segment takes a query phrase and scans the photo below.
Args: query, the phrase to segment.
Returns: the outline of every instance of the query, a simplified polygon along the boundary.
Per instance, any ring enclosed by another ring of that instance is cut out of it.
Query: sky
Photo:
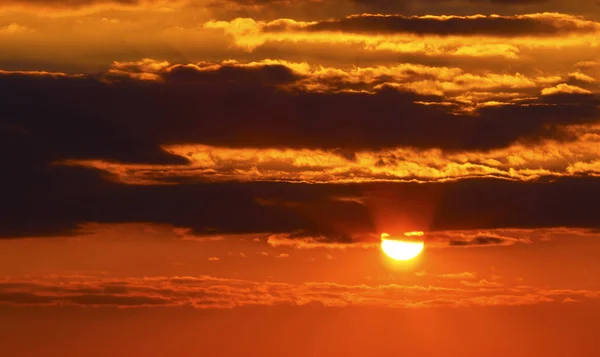
[[[415,355],[426,357],[532,357],[599,356],[596,332],[600,327],[600,96],[600,2],[596,0],[0,0],[0,242],[0,355],[9,357],[58,356],[346,357]],[[395,261],[381,250],[381,233],[405,240],[404,232],[422,232],[423,252],[411,261]]]

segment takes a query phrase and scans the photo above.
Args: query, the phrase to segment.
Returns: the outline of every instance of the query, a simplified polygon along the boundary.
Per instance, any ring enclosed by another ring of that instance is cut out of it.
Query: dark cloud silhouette
[[[473,246],[492,245],[498,245],[504,243],[505,241],[504,239],[496,237],[479,236],[469,241],[459,240],[450,240],[448,245],[455,246],[468,246],[475,245]]]
[[[112,223],[143,222],[161,223],[190,228],[196,233],[248,233],[271,232],[277,233],[300,232],[296,236],[321,235],[338,242],[349,241],[353,235],[377,233],[382,229],[381,220],[418,222],[418,228],[429,230],[516,227],[528,228],[561,226],[598,228],[598,222],[594,207],[600,198],[600,181],[596,178],[563,178],[551,183],[543,182],[513,182],[501,180],[463,180],[458,182],[421,184],[413,183],[380,184],[326,185],[271,183],[204,183],[150,186],[126,185],[106,180],[102,172],[81,168],[53,166],[32,175],[18,177],[23,179],[3,183],[3,199],[0,205],[0,237],[15,237],[66,234],[74,234],[79,224],[90,222]],[[361,198],[365,205],[331,199],[341,196]],[[274,202],[278,200],[294,204],[264,204],[265,200]]]
[[[0,237],[73,234],[79,224],[87,222],[152,222],[192,228],[197,233],[301,232],[305,235],[320,234],[345,242],[352,234],[376,232],[381,208],[388,215],[420,222],[428,229],[563,226],[598,227],[594,208],[600,197],[600,180],[594,178],[560,179],[554,183],[534,182],[519,183],[494,180],[467,180],[445,184],[315,185],[272,183],[184,183],[177,185],[135,186],[116,183],[104,171],[57,165],[58,161],[66,159],[92,159],[136,163],[185,163],[184,159],[161,150],[160,144],[195,143],[229,146],[324,148],[351,154],[353,150],[403,145],[480,150],[506,145],[516,140],[558,137],[561,125],[594,122],[598,117],[597,98],[592,95],[566,95],[547,96],[519,105],[481,109],[476,115],[455,115],[440,106],[424,106],[413,103],[421,97],[387,88],[374,94],[338,93],[310,93],[299,90],[284,90],[274,85],[294,81],[296,77],[284,68],[270,66],[263,69],[225,70],[225,74],[179,73],[175,70],[158,83],[130,79],[106,84],[97,77],[56,77],[33,75],[0,75],[0,160],[2,164],[0,212]],[[355,197],[365,203],[361,205],[334,197]],[[369,200],[371,192],[383,193]],[[285,202],[293,204],[263,204],[266,202]]]
[[[205,73],[189,67],[176,67],[164,76],[165,83],[128,80],[107,84],[93,77],[75,78],[50,78],[38,76],[0,76],[0,94],[2,98],[2,128],[20,128],[26,140],[16,139],[15,145],[31,145],[29,150],[37,155],[43,152],[46,159],[103,159],[125,162],[182,163],[182,159],[160,150],[160,144],[198,143],[243,147],[293,147],[351,151],[404,146],[453,150],[484,150],[506,146],[520,139],[529,138],[541,139],[558,136],[562,125],[591,122],[598,120],[598,97],[594,95],[568,94],[544,97],[515,105],[483,108],[473,115],[458,115],[452,112],[456,107],[418,105],[415,101],[440,102],[442,97],[422,96],[385,87],[375,94],[357,93],[321,93],[279,89],[275,84],[293,83],[298,77],[282,66],[267,66],[261,69],[251,68],[221,69],[215,73]]]
[[[186,83],[200,83],[205,82],[216,83],[226,83],[230,82],[237,83],[272,85],[284,84],[294,82],[301,79],[303,77],[295,73],[290,68],[280,65],[264,65],[253,67],[240,67],[228,65],[218,66],[217,70],[200,70],[196,67],[179,65],[171,68],[169,72],[165,74],[165,78],[171,82]]]
[[[439,35],[446,36],[455,35],[480,36],[484,35],[501,36],[535,35],[533,36],[555,35],[569,33],[592,33],[597,31],[595,24],[590,22],[585,26],[565,18],[561,22],[549,17],[474,17],[452,17],[448,18],[432,17],[411,17],[399,15],[388,16],[370,15],[356,15],[342,19],[319,21],[302,29],[306,31],[339,31],[353,33],[411,33],[427,35]],[[270,28],[266,27],[265,31],[278,31],[286,29],[281,24]]]
[[[548,3],[550,0],[417,0],[326,0],[233,0],[228,0],[228,2],[244,6],[282,6],[301,3],[311,3],[317,6],[325,6],[332,3],[342,6],[346,3],[351,4],[363,9],[385,12],[395,12],[407,9],[411,5],[416,2],[423,3],[427,5],[434,6],[440,4],[455,3],[459,3],[471,5],[492,4],[497,5],[516,5],[539,4]],[[215,1],[214,6],[219,5]]]

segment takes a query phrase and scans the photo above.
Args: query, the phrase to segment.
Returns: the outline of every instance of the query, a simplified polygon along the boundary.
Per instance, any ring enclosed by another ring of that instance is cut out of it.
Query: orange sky
[[[600,2],[590,0],[7,0],[0,2],[0,181],[0,353],[1,357],[60,356],[277,356],[306,357],[390,356],[593,357],[599,354],[595,341],[600,307],[600,224],[596,206],[600,199]],[[399,236],[408,231],[423,231],[424,249],[413,261],[394,261],[380,250],[381,232]]]

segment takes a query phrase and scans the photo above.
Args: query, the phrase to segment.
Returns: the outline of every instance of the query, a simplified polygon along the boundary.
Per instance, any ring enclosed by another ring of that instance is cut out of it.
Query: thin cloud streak
[[[13,277],[0,280],[0,304],[15,306],[35,306],[46,307],[59,306],[141,308],[162,307],[193,307],[199,309],[218,309],[251,306],[292,306],[319,305],[325,307],[358,307],[362,306],[400,308],[464,307],[477,306],[511,306],[544,303],[559,303],[567,299],[594,299],[600,297],[600,292],[592,290],[546,289],[524,286],[512,288],[484,280],[474,283],[467,283],[454,287],[446,286],[389,284],[385,285],[348,285],[325,282],[308,282],[300,285],[274,282],[260,282],[204,276],[191,276],[128,278],[103,278],[92,276],[70,276],[51,275],[25,278]]]
[[[359,15],[342,20],[318,22],[304,22],[287,19],[268,21],[262,21],[251,18],[239,18],[229,21],[209,21],[204,24],[204,28],[219,30],[233,37],[237,46],[252,51],[265,44],[286,42],[295,43],[301,42],[340,45],[362,45],[366,51],[388,51],[400,53],[411,53],[429,56],[499,57],[515,60],[521,58],[521,50],[550,48],[555,49],[588,46],[594,48],[599,45],[598,36],[600,25],[592,20],[584,20],[567,14],[551,13],[540,13],[507,17],[501,17],[477,15],[469,17],[429,16],[408,18],[395,16]],[[422,27],[420,33],[416,25],[411,33],[409,24],[427,23],[434,22],[442,25],[436,34],[435,27]],[[390,20],[406,24],[401,27],[405,32],[394,32],[389,25]],[[361,27],[361,20],[366,31],[370,28],[384,28],[385,32],[364,33]],[[518,29],[519,33],[515,36],[515,29],[511,22],[518,24],[520,21],[531,24]],[[452,22],[465,23],[462,33],[456,26],[450,26]],[[474,24],[478,24],[490,30],[481,32]],[[571,35],[569,31],[584,32],[576,36]],[[353,26],[343,26],[347,22],[357,23]],[[493,25],[502,21],[506,21],[506,25]],[[538,32],[540,28],[544,28],[543,35]]]
[[[511,246],[517,244],[531,244],[550,241],[567,237],[585,237],[591,239],[600,239],[600,233],[592,229],[568,228],[556,228],[517,229],[511,228],[506,229],[472,230],[455,230],[426,232],[423,240],[428,249],[441,249],[499,247]],[[298,236],[298,234],[274,234],[267,236],[266,243],[275,248],[314,249],[339,250],[358,249],[380,249],[380,239],[378,234],[364,235],[355,235],[350,240],[342,241],[325,236]],[[458,275],[455,277],[473,277],[470,275]],[[452,275],[442,276],[452,278]]]

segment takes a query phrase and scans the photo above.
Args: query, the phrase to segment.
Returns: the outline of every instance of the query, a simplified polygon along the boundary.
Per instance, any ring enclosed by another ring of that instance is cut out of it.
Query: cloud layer
[[[218,278],[209,276],[153,277],[117,279],[101,279],[91,276],[48,276],[19,279],[12,278],[0,281],[0,304],[15,306],[62,306],[138,308],[161,307],[192,307],[200,309],[230,308],[248,306],[297,306],[312,305],[330,307],[368,306],[375,307],[412,308],[490,306],[513,306],[587,299],[600,298],[600,292],[591,290],[546,289],[524,286],[508,287],[485,280],[463,280],[459,287],[427,286],[404,286],[395,284],[383,285],[347,285],[324,282],[312,282],[299,285],[271,282],[263,282]]]
[[[108,71],[94,75],[36,71],[3,71],[0,75],[0,92],[3,102],[0,130],[3,163],[10,168],[1,180],[8,191],[1,206],[4,221],[1,236],[25,236],[70,233],[83,223],[155,222],[190,228],[196,232],[249,233],[267,232],[348,237],[377,232],[382,208],[423,230],[517,227],[598,227],[592,208],[598,195],[598,96],[591,85],[598,79],[580,76],[588,86],[586,90],[570,81],[574,74],[532,76],[467,73],[459,68],[407,64],[356,69],[335,69],[283,61],[172,64],[166,61],[144,60],[137,62],[115,62]],[[417,86],[425,78],[446,88],[436,94],[423,94]],[[502,103],[485,97],[516,90]],[[582,71],[595,67],[594,61],[577,66]]]

